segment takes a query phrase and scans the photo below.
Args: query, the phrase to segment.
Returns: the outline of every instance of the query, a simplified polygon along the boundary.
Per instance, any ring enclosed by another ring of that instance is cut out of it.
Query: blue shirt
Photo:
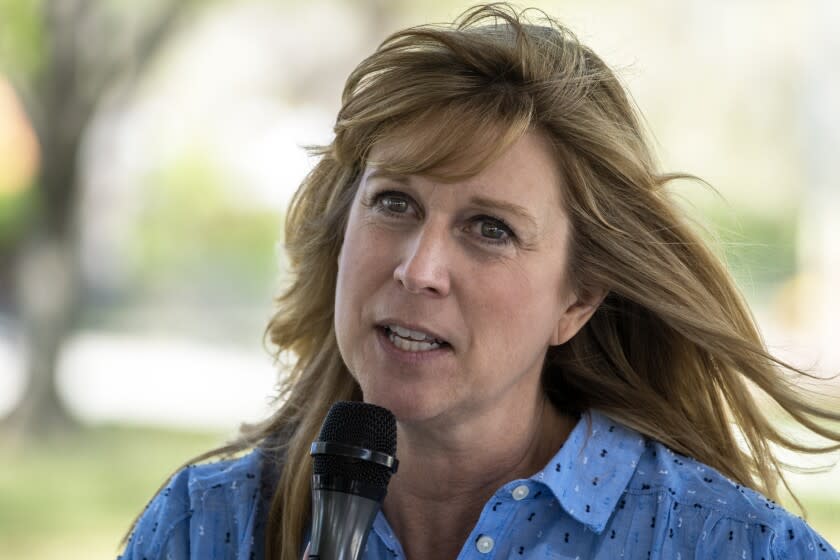
[[[584,415],[560,450],[542,470],[530,478],[511,481],[499,489],[486,505],[457,559],[463,560],[520,559],[592,560],[787,559],[839,559],[840,555],[806,523],[756,492],[735,483],[713,469],[646,438],[593,410]],[[181,470],[147,506],[121,559],[125,560],[257,559],[263,556],[263,538],[260,527],[260,486],[261,452],[257,450],[241,458]],[[405,559],[402,548],[381,511],[375,520],[364,555],[365,560]]]

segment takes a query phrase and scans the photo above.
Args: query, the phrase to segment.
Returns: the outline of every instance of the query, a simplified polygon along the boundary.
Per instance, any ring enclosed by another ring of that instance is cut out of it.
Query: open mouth
[[[430,334],[394,325],[382,325],[378,327],[388,338],[394,346],[401,350],[411,352],[425,352],[447,347],[450,347],[449,343],[444,340],[434,337]]]

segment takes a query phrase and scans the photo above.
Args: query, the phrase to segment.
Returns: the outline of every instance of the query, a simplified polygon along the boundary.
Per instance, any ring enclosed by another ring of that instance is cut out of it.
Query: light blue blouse
[[[457,559],[462,560],[519,559],[600,560],[778,559],[839,559],[840,554],[803,521],[757,493],[735,483],[713,469],[675,452],[594,411],[584,414],[561,449],[543,469],[528,479],[512,480],[499,489],[486,505]],[[260,477],[263,457],[258,449],[242,458],[183,469],[146,507],[121,560],[258,559],[263,557],[263,536],[260,511]],[[402,560],[406,556],[381,511],[368,538],[364,560]]]

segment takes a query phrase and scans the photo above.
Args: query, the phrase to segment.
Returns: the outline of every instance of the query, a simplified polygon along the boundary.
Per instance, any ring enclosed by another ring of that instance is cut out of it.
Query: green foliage
[[[734,278],[750,300],[756,303],[768,297],[783,283],[797,272],[797,255],[798,209],[789,207],[768,210],[729,205],[713,188],[684,192],[674,191],[675,199],[687,217],[699,227],[700,234],[726,263]]]
[[[0,71],[27,76],[31,76],[37,73],[43,62],[46,50],[42,16],[42,0],[0,0]]]
[[[133,519],[176,467],[223,442],[218,435],[115,427],[96,427],[52,441],[15,448],[0,441],[0,557],[33,559],[115,557],[119,541]]]
[[[37,192],[36,188],[27,188],[14,192],[0,192],[0,250],[14,246],[24,231],[25,227],[33,217],[35,211]]]
[[[181,301],[203,301],[225,299],[248,303],[250,293],[262,299],[276,272],[275,244],[280,233],[280,216],[273,210],[261,209],[238,200],[235,191],[236,181],[225,177],[210,159],[200,155],[189,155],[149,177],[143,206],[130,252],[135,265],[135,277],[140,291],[160,297],[175,296]]]
[[[758,212],[748,208],[738,208],[730,212],[710,211],[709,216],[724,252],[731,271],[742,288],[758,298],[776,288],[783,282],[795,274],[797,265],[797,211],[780,211],[776,213]]]

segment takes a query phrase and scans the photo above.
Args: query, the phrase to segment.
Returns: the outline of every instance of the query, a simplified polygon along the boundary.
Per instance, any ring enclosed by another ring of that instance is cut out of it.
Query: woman
[[[612,71],[566,29],[547,18],[534,25],[506,4],[471,9],[452,27],[417,27],[393,34],[349,76],[332,141],[298,191],[287,218],[286,240],[294,275],[266,332],[277,349],[298,355],[277,413],[234,443],[198,459],[255,449],[244,457],[180,470],[139,518],[124,558],[246,558],[299,559],[306,546],[310,511],[310,446],[329,407],[338,400],[365,400],[391,409],[397,417],[400,465],[369,538],[365,558],[837,558],[837,553],[814,530],[773,503],[781,470],[771,445],[812,453],[839,448],[840,433],[822,426],[840,414],[816,406],[792,390],[781,371],[803,374],[769,355],[732,280],[670,201],[664,186],[679,175],[659,173],[630,101]],[[780,409],[833,444],[813,449],[783,436],[769,420],[767,410]]]

